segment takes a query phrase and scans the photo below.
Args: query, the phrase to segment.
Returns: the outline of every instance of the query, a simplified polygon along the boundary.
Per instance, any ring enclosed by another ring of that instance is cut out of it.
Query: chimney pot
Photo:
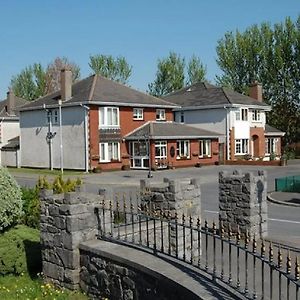
[[[12,90],[10,88],[9,91],[7,93],[7,111],[9,115],[15,115],[15,111],[16,105],[15,100],[15,96]]]
[[[61,70],[61,99],[63,102],[69,100],[72,96],[72,72],[70,69],[66,69],[66,68]]]
[[[262,84],[256,81],[255,81],[250,85],[249,90],[249,96],[255,99],[260,102],[264,101],[263,100],[262,88]]]

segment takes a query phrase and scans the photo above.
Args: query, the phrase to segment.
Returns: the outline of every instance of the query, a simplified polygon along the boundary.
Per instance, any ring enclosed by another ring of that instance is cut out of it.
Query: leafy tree
[[[0,167],[0,233],[6,229],[16,224],[19,220],[22,214],[22,205],[21,190],[19,186],[15,180],[10,174],[6,168]]]
[[[45,69],[40,63],[36,63],[27,67],[18,74],[12,78],[10,84],[12,89],[16,95],[29,101],[34,100],[49,93],[53,92],[60,89],[60,73],[61,69],[66,68],[71,68],[73,76],[73,81],[79,80],[80,76],[80,70],[79,66],[74,63],[72,63],[65,57],[61,58],[58,57],[52,62]]]
[[[286,132],[285,141],[289,143],[300,140],[299,123],[300,125],[300,100],[299,96],[300,90],[300,17],[294,23],[290,18],[286,18],[284,22],[276,24],[272,27],[270,24],[264,23],[259,26],[255,25],[250,27],[243,32],[229,32],[217,43],[217,62],[223,72],[222,76],[217,76],[217,82],[221,85],[230,87],[241,93],[248,94],[248,87],[255,80],[263,83],[264,100],[272,106],[272,110],[268,115],[268,123]]]
[[[27,67],[23,70],[17,75],[13,77],[10,84],[12,89],[16,95],[25,99],[29,100],[33,100],[37,98],[46,94],[48,90],[47,87],[48,86],[47,81],[47,75],[46,71],[41,64],[37,63]]]
[[[159,97],[180,89],[187,85],[193,84],[197,82],[202,81],[205,79],[206,70],[205,66],[201,63],[200,59],[193,55],[186,68],[185,58],[183,58],[179,55],[174,52],[170,52],[168,58],[159,59],[157,67],[156,78],[153,83],[148,84],[149,93],[154,96]],[[187,73],[187,77],[185,74],[185,70]],[[186,76],[187,80],[185,82]]]
[[[127,84],[128,80],[132,73],[132,66],[129,65],[125,58],[121,56],[116,58],[110,55],[104,55],[101,54],[97,55],[91,55],[89,65],[95,74],[97,74],[124,84]]]
[[[187,69],[188,79],[186,83],[187,85],[191,85],[196,83],[198,82],[205,81],[206,69],[206,68],[199,58],[194,55],[193,55],[189,62],[187,66]]]

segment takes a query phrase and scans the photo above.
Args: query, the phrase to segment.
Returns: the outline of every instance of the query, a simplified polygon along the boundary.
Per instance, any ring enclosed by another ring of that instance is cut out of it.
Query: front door
[[[219,143],[219,162],[220,164],[224,164],[224,143]]]
[[[135,142],[131,142],[130,145],[130,152],[131,168],[140,169],[148,169],[149,167],[149,162],[148,147],[146,142],[144,141],[139,141]]]
[[[259,137],[256,135],[255,134],[252,138],[252,153],[253,157],[259,157]]]

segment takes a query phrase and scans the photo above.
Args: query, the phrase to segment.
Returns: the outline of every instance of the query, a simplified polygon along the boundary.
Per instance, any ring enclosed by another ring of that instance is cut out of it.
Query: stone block
[[[146,189],[150,188],[150,180],[148,179],[141,179],[140,182],[140,188],[142,191]]]
[[[66,224],[65,217],[54,217],[54,222],[55,226],[59,229],[63,229],[62,230],[66,228]]]
[[[66,204],[64,204],[59,207],[59,213],[63,215],[75,215],[79,214],[86,213],[88,212],[87,207],[87,205],[83,204],[76,204],[72,205]]]
[[[80,195],[76,192],[67,192],[69,193],[65,193],[64,198],[64,204],[79,204],[81,202],[79,196]]]
[[[170,192],[175,194],[177,193],[181,193],[181,186],[180,181],[176,180],[170,180],[169,183],[169,190]]]
[[[80,267],[80,261],[79,250],[70,250],[57,248],[56,251],[59,258],[62,262],[64,267],[67,268],[72,269],[76,269]]]
[[[64,280],[64,268],[55,264],[51,263],[52,262],[43,261],[43,273],[46,278],[48,277],[49,278],[55,279],[61,282]]]
[[[64,276],[64,280],[66,283],[79,284],[80,278],[79,273],[79,269],[73,270],[69,269],[65,269]]]

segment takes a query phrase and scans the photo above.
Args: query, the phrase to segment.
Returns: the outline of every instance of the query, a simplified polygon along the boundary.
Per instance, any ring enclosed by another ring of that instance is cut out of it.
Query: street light
[[[62,101],[60,98],[58,102],[59,106],[59,120],[60,136],[60,160],[61,174],[63,174],[63,144],[62,127]]]
[[[81,102],[80,106],[84,108],[85,116],[84,121],[84,125],[85,143],[85,172],[88,173],[89,171],[89,162],[88,143],[88,111],[91,109],[88,106],[84,105]]]

